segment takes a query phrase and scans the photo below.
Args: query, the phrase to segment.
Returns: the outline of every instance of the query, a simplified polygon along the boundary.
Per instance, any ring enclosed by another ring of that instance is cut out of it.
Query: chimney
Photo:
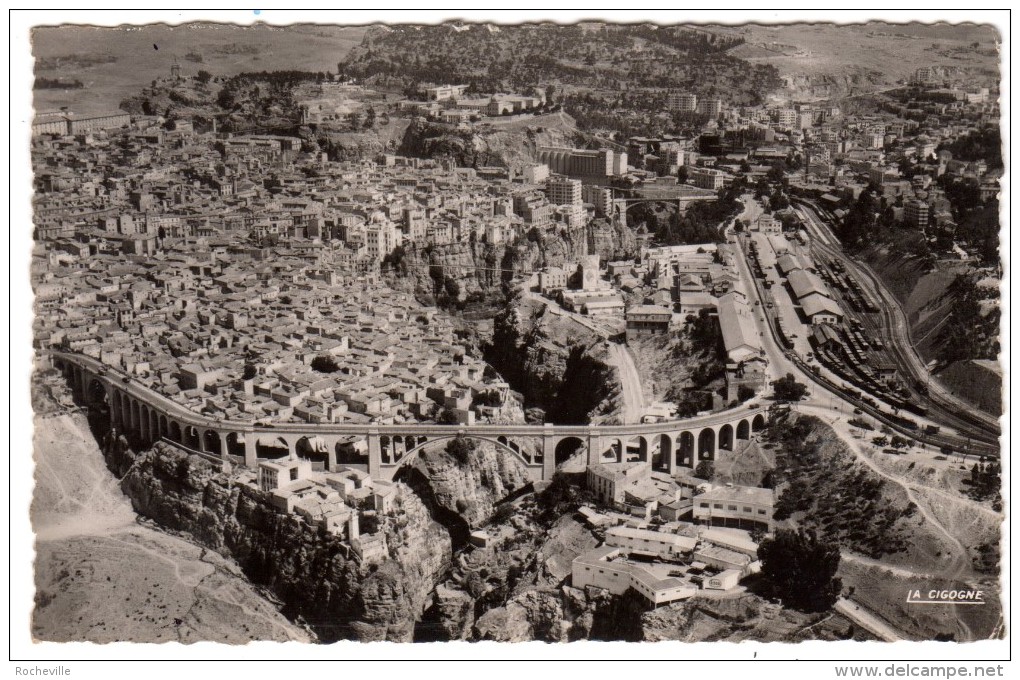
[[[359,517],[357,509],[352,509],[352,513],[347,523],[348,533],[348,540],[352,542],[358,539],[360,535],[359,530]]]

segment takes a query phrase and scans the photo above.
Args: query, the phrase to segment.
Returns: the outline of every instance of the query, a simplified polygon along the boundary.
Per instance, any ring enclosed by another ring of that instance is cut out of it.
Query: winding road
[[[628,347],[614,342],[608,342],[610,362],[618,368],[622,388],[623,406],[621,417],[625,424],[639,423],[644,413],[645,404],[639,372]]]

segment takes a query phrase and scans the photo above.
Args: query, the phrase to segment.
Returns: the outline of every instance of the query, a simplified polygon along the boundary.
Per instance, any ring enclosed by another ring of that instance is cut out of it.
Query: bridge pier
[[[219,431],[217,434],[219,438],[220,448],[221,470],[225,472],[231,472],[233,467],[229,457],[228,432]]]
[[[253,470],[257,468],[257,457],[256,444],[257,438],[254,431],[248,431],[244,433],[245,461],[245,466]]]
[[[542,479],[545,481],[551,481],[555,473],[556,463],[556,443],[549,431],[552,427],[551,423],[546,425],[547,432],[543,434],[542,445],[543,464],[542,471]]]
[[[378,478],[382,465],[382,456],[379,431],[375,429],[370,430],[367,438],[368,444],[368,468],[369,475],[373,478]]]
[[[592,466],[600,463],[601,459],[603,442],[601,435],[589,434],[587,444],[588,449],[587,454],[587,465]]]

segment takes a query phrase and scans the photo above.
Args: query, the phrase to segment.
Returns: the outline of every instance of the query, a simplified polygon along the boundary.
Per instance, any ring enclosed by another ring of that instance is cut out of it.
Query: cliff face
[[[561,229],[551,232],[530,234],[511,243],[492,244],[480,242],[458,243],[423,248],[412,245],[406,249],[396,268],[400,276],[394,277],[393,286],[432,296],[436,291],[436,275],[441,274],[457,281],[461,300],[473,293],[485,293],[500,289],[502,282],[552,266],[576,265],[587,253],[598,254],[603,261],[632,258],[638,250],[634,231],[624,225],[612,225],[602,220],[595,220],[585,229]]]
[[[422,502],[405,487],[399,487],[400,497],[397,511],[383,523],[391,558],[378,566],[360,564],[339,539],[319,533],[295,517],[278,514],[262,497],[261,493],[245,485],[231,484],[229,478],[202,461],[160,444],[145,453],[132,454],[122,439],[109,439],[105,448],[113,469],[121,468],[132,458],[121,485],[136,510],[171,531],[184,533],[197,542],[235,559],[252,582],[268,588],[286,604],[286,614],[304,619],[324,641],[342,639],[411,641],[415,623],[431,590],[447,566],[452,547],[447,530],[432,520]]]
[[[502,450],[497,451],[496,445],[483,441],[475,445],[463,464],[444,450],[423,451],[413,465],[427,481],[434,501],[445,510],[458,514],[471,529],[483,526],[491,519],[496,504],[530,482],[525,469],[519,460]]]
[[[495,319],[492,340],[485,357],[525,398],[525,406],[542,408],[548,422],[570,424],[604,420],[615,411],[619,388],[615,369],[608,364],[608,352],[603,338],[589,329],[551,311],[543,304],[521,293],[512,299]]]
[[[577,130],[573,119],[564,112],[531,117],[520,123],[508,123],[501,121],[467,129],[459,129],[454,125],[429,122],[422,118],[415,119],[406,130],[398,152],[403,155],[434,159],[451,159],[460,167],[496,167],[519,168],[534,163],[538,146],[575,146],[584,143],[583,136]]]
[[[831,73],[803,75],[791,75],[784,77],[785,89],[792,97],[835,98],[877,90],[888,82],[886,75],[878,71],[861,67],[847,67]]]

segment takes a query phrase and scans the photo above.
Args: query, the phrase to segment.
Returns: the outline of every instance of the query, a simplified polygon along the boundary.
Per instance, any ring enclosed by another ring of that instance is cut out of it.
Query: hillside
[[[183,76],[194,76],[201,68],[216,77],[226,77],[249,71],[290,69],[316,72],[334,71],[349,49],[360,42],[366,28],[358,26],[297,25],[283,28],[258,24],[246,27],[225,24],[193,23],[179,26],[156,24],[125,30],[121,28],[86,26],[51,26],[32,29],[32,44],[36,76],[67,81],[80,80],[85,86],[78,89],[37,89],[34,93],[35,110],[48,110],[66,106],[79,115],[93,115],[115,111],[120,101],[135,94],[154,79],[169,76],[171,64],[177,59]]]
[[[732,105],[760,103],[770,90],[781,85],[778,71],[769,65],[754,66],[726,51],[742,42],[742,38],[721,36],[683,26],[581,24],[577,25],[529,24],[506,26],[448,23],[435,26],[401,25],[369,28],[361,45],[353,49],[342,65],[344,75],[363,79],[377,86],[410,93],[426,82],[466,83],[470,92],[541,92],[564,105],[566,111],[590,128],[617,129],[629,134],[640,130],[665,109],[665,89],[685,89],[703,96],[721,96]]]
[[[777,94],[799,98],[820,98],[839,97],[883,89],[908,78],[917,68],[938,65],[960,68],[962,72],[980,76],[997,78],[997,44],[1001,39],[994,27],[969,24],[893,24],[871,22],[857,25],[821,24],[750,25],[731,27],[709,27],[712,31],[728,38],[739,38],[745,41],[730,49],[728,54],[753,64],[774,66],[782,75],[786,86]]]

